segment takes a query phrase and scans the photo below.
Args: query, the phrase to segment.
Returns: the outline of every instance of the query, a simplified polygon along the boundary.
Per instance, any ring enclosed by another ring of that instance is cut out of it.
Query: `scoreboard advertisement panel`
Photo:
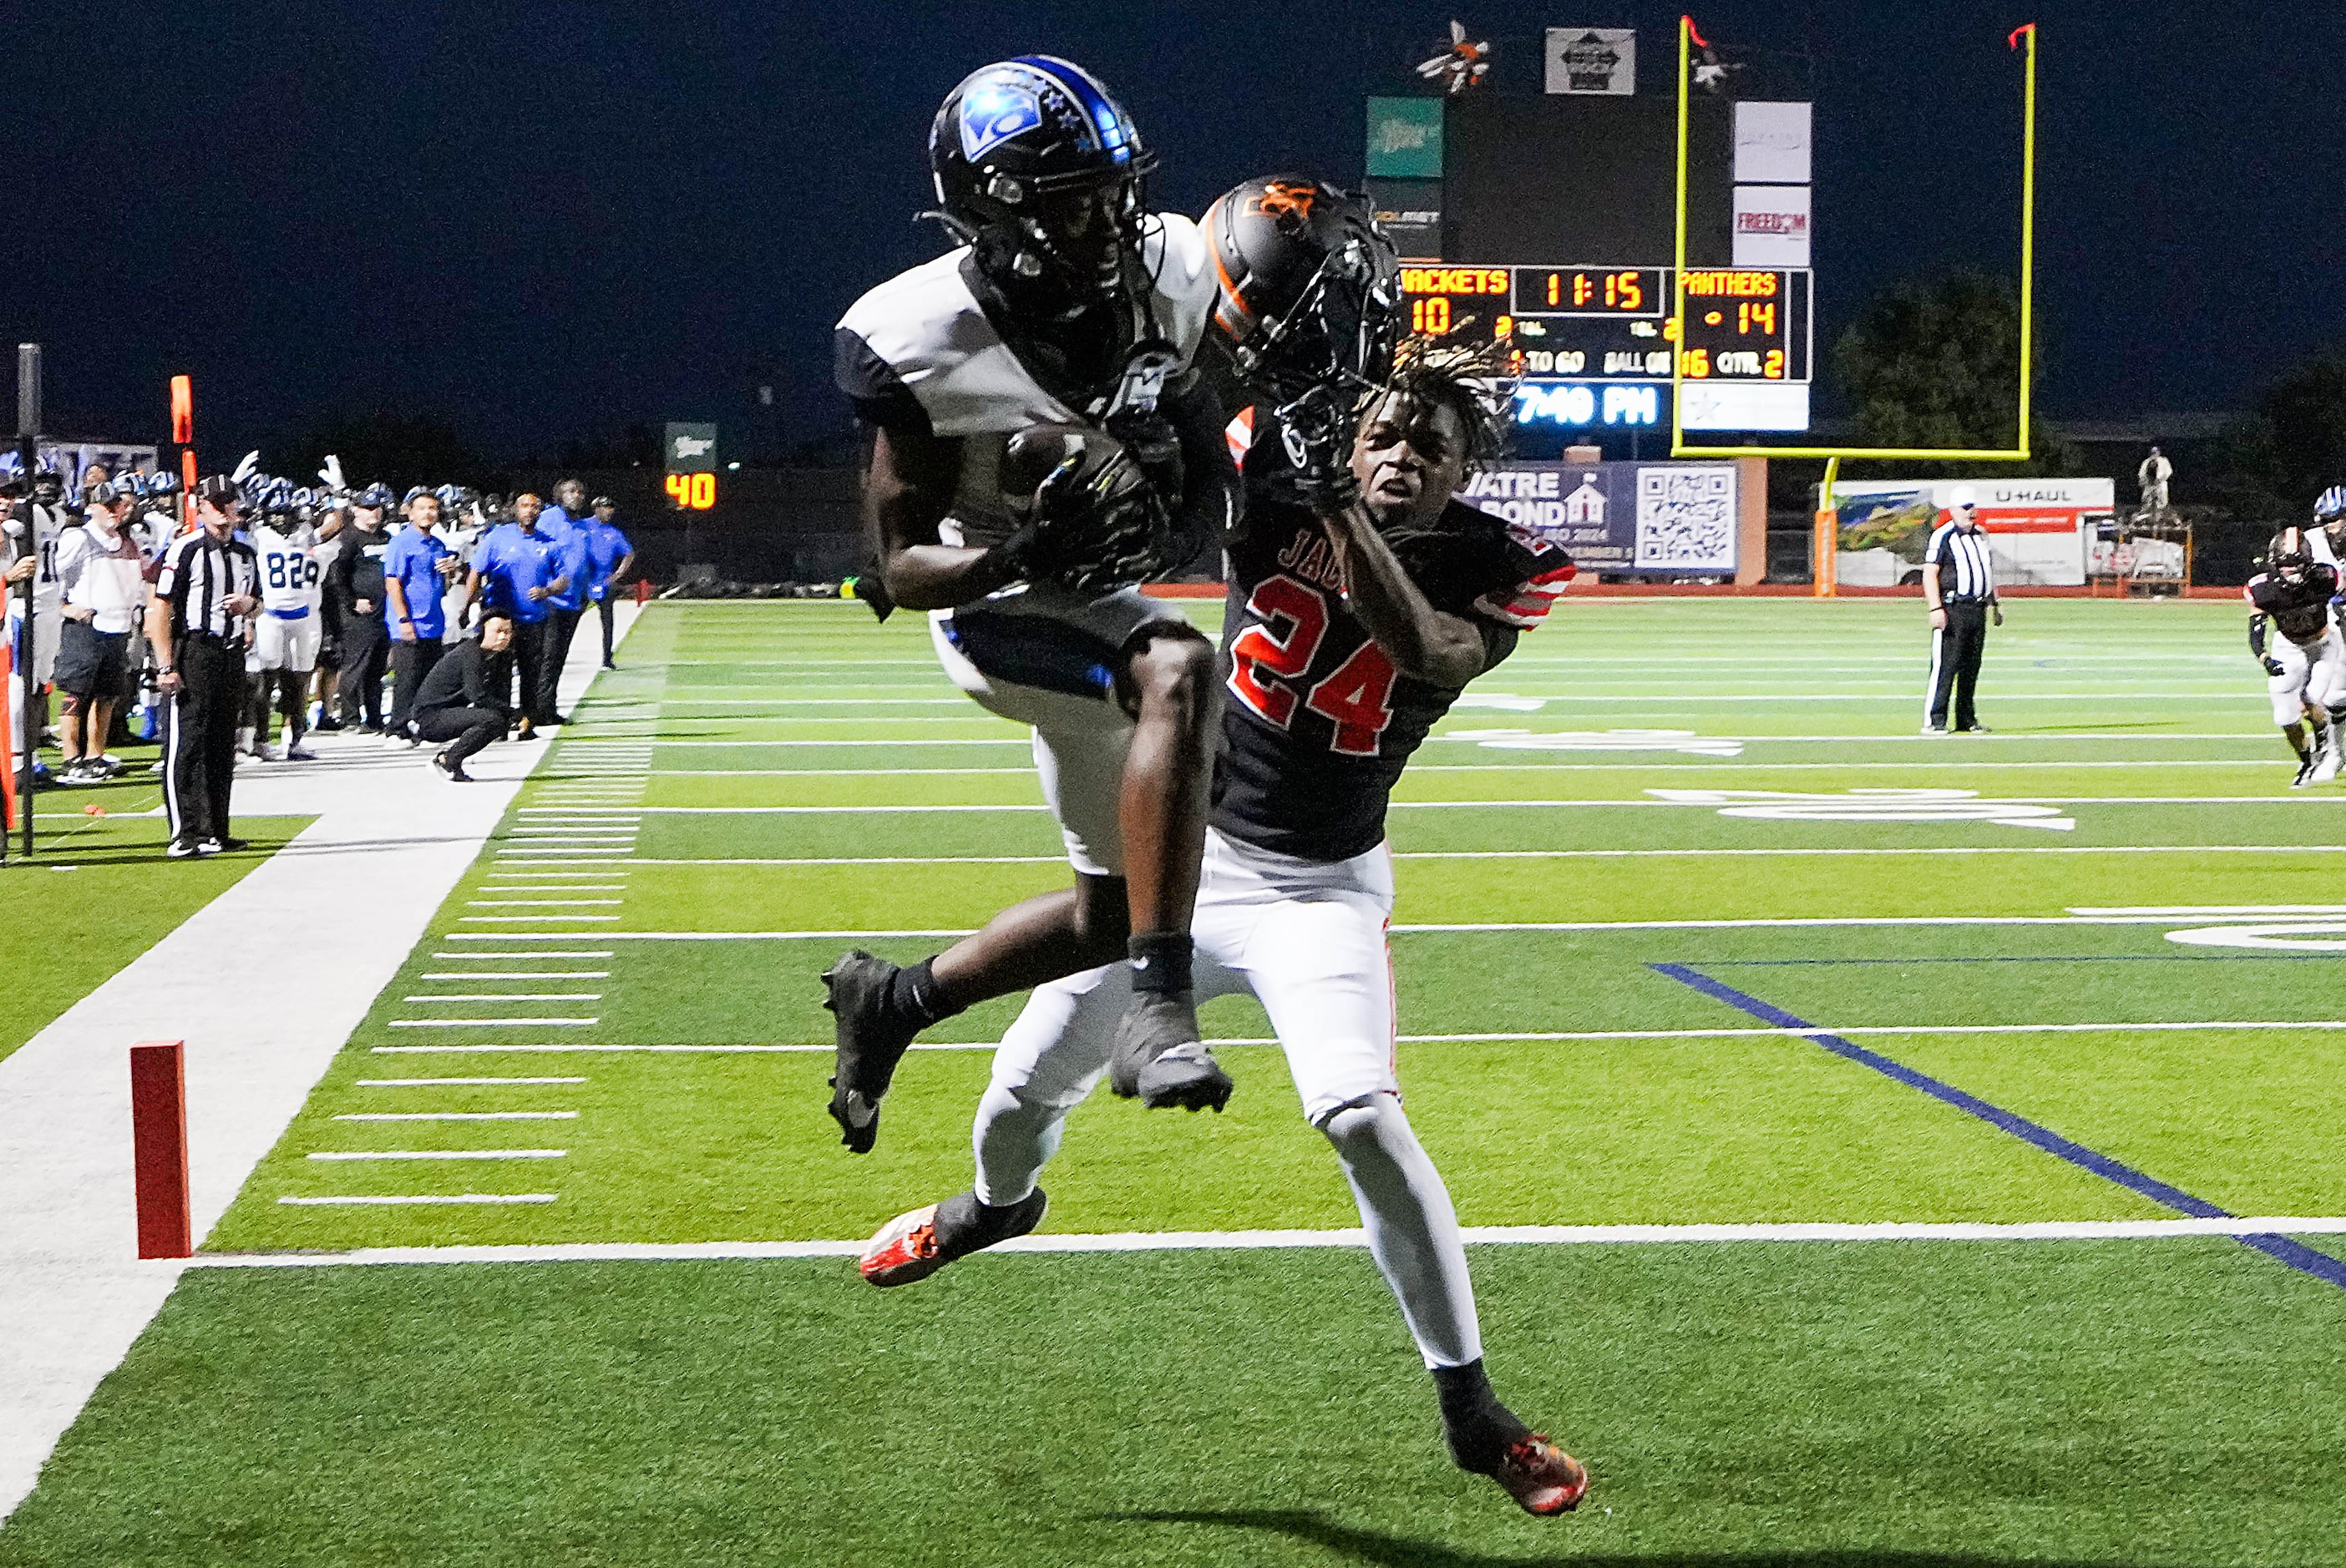
[[[1412,331],[1457,335],[1466,342],[1508,340],[1522,357],[1518,418],[1566,424],[1667,424],[1660,390],[1671,382],[1675,352],[1683,382],[1800,389],[1790,400],[1747,396],[1731,402],[1738,409],[1798,409],[1799,429],[1806,425],[1806,390],[1813,376],[1813,274],[1807,269],[1688,269],[1686,275],[1684,345],[1674,343],[1673,268],[1432,265],[1404,266],[1402,278]]]

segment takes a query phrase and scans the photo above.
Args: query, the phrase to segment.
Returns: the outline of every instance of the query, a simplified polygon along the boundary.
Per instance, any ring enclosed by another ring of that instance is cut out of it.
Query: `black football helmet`
[[[2304,581],[2314,563],[2302,529],[2292,526],[2284,529],[2271,539],[2268,547],[2267,565],[2273,575],[2285,582],[2295,583]]]
[[[933,122],[929,152],[937,199],[948,226],[976,248],[981,267],[1008,272],[1027,285],[1050,284],[1082,298],[1117,294],[1125,289],[1127,263],[1137,256],[1146,219],[1145,180],[1158,162],[1125,110],[1096,76],[1061,57],[1033,54],[984,66],[965,78],[946,97]]]
[[[1272,403],[1286,403],[1314,388],[1342,385],[1357,392],[1382,382],[1389,375],[1402,317],[1397,254],[1364,202],[1305,176],[1283,175],[1248,180],[1219,198],[1206,213],[1203,224],[1220,292],[1214,321],[1229,343],[1237,370],[1250,390]]]

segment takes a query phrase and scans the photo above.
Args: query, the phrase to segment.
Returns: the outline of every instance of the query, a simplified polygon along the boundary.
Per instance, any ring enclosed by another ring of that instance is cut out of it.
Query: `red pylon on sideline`
[[[182,1042],[137,1044],[130,1050],[131,1099],[138,1257],[143,1258],[184,1258],[192,1253],[192,1231],[188,1168]]]

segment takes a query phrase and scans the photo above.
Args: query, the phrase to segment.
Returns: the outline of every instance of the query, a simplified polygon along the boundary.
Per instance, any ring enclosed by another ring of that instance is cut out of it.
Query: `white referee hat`
[[[1975,508],[1978,503],[1978,496],[1975,487],[1970,484],[1957,484],[1950,491],[1947,504],[1950,510],[1964,508]]]

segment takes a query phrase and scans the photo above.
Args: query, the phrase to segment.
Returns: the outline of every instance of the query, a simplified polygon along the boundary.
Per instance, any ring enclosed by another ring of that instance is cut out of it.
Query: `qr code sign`
[[[1661,568],[1694,572],[1733,572],[1737,567],[1736,486],[1734,471],[1726,465],[1694,467],[1647,467],[1637,472],[1635,565],[1640,568]]]

